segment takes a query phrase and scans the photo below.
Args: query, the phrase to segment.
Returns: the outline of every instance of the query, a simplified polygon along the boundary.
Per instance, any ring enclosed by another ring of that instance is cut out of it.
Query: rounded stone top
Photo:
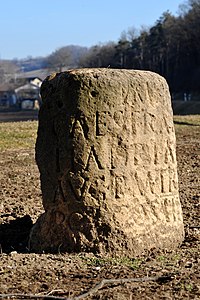
[[[120,78],[124,77],[126,78],[131,76],[132,77],[138,77],[141,81],[142,79],[149,80],[153,78],[158,80],[165,81],[163,77],[158,74],[154,72],[145,70],[126,69],[122,69],[102,68],[79,68],[77,69],[73,69],[61,72],[55,72],[46,77],[44,81],[51,81],[59,77],[70,76],[68,75],[81,76],[91,76],[96,77],[96,76],[100,77],[107,76],[105,77],[115,78],[120,77]]]

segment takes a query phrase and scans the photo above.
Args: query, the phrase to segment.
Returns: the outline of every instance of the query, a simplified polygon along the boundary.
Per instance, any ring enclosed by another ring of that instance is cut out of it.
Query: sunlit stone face
[[[59,251],[89,251],[103,253],[107,252],[111,255],[134,255],[151,248],[175,248],[183,239],[183,223],[178,191],[178,186],[174,131],[170,96],[167,84],[163,78],[152,72],[104,69],[80,69],[51,76],[44,81],[41,91],[43,102],[40,112],[38,136],[36,146],[36,159],[41,175],[41,183],[45,213],[39,219],[33,229],[30,240],[30,247],[37,251],[57,251],[59,246]]]

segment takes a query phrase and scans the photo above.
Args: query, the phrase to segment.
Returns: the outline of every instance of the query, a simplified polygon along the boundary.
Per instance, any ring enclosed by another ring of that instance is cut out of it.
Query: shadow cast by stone
[[[9,253],[13,251],[24,253],[28,252],[28,247],[27,249],[29,234],[31,229],[33,225],[33,223],[30,216],[26,215],[20,218],[16,218],[15,220],[11,220],[9,223],[3,224],[0,225],[0,242],[1,252],[5,253]]]

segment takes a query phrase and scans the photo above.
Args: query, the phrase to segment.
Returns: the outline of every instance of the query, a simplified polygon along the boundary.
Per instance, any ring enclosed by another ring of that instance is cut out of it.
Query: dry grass
[[[27,149],[34,148],[37,132],[37,128],[38,124],[37,121],[28,121],[24,122],[2,123],[0,123],[0,151],[3,151],[9,149]]]
[[[18,122],[0,123],[0,151],[3,151],[9,149],[27,149],[34,148],[35,142],[36,141],[38,122],[36,121],[28,121],[24,122]],[[186,127],[187,125],[189,131],[189,127],[194,126],[200,126],[200,115],[187,115],[185,116],[174,116],[174,120],[176,132],[180,131],[184,128],[185,131]]]
[[[186,125],[200,126],[200,115],[175,115],[174,118],[174,123],[177,125],[184,125],[188,126]]]

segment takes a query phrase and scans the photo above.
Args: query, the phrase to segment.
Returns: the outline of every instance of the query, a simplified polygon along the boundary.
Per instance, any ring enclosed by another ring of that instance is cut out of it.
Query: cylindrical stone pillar
[[[157,74],[146,71],[101,69],[79,69],[50,75],[43,83],[41,89],[41,94],[43,102],[39,114],[39,125],[36,146],[36,159],[41,177],[41,186],[45,213],[41,215],[32,230],[30,238],[30,250],[40,252],[56,252],[60,251],[75,252],[86,251],[103,254],[131,256],[140,254],[144,251],[152,248],[161,249],[172,249],[182,242],[184,235],[182,213],[178,190],[177,167],[175,147],[175,137],[170,95],[166,80]]]

